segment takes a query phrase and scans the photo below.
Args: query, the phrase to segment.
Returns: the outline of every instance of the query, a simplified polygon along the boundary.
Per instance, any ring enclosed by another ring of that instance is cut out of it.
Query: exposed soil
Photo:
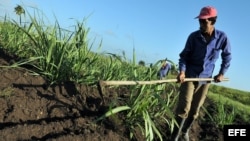
[[[93,86],[81,85],[70,82],[65,83],[48,87],[45,80],[40,76],[32,76],[27,70],[20,68],[0,68],[0,134],[0,140],[3,141],[130,141],[128,132],[120,117],[114,119],[110,118],[102,122],[95,123],[94,121],[103,114],[108,107],[110,102],[118,97],[121,97],[121,102],[126,99],[127,90],[125,88],[107,89],[106,88],[104,98],[105,102],[104,104],[97,86]],[[191,131],[191,141],[207,140],[208,141],[218,141],[223,140],[222,131],[209,124],[204,125],[198,120],[193,124]],[[14,60],[15,56],[7,55],[4,51],[0,51],[0,66],[4,65],[5,66]],[[139,131],[134,140],[141,141],[145,141]],[[169,135],[169,131],[166,131],[165,141],[167,140]]]

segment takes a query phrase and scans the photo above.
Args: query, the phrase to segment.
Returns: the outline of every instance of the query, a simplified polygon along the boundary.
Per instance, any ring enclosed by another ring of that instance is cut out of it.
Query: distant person
[[[211,81],[189,82],[185,82],[184,79],[187,78],[212,78],[213,73],[215,66],[216,61],[218,60],[219,56],[221,56],[221,63],[220,68],[217,75],[213,76],[214,82],[221,82],[223,79],[226,72],[229,68],[232,57],[231,52],[231,47],[227,35],[222,31],[215,28],[215,24],[217,19],[217,11],[214,7],[210,6],[206,6],[201,9],[200,13],[197,17],[200,26],[199,30],[192,32],[188,37],[184,49],[181,51],[179,61],[179,73],[177,77],[178,82],[181,83],[179,97],[176,109],[175,110],[175,117],[177,122],[179,126],[175,126],[171,137],[171,141],[178,141],[180,137],[183,141],[189,141],[189,131],[195,119],[197,119],[199,114],[200,108],[204,103]]]
[[[168,74],[171,69],[171,65],[167,60],[167,59],[163,60],[161,62],[161,67],[158,73],[159,79],[161,80],[165,78]]]

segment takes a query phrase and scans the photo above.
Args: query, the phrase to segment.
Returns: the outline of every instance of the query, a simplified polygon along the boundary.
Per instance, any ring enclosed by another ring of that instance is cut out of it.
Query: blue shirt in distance
[[[159,71],[159,75],[158,73],[160,79],[162,79],[167,76],[171,68],[171,64],[166,61],[163,61],[162,65]]]

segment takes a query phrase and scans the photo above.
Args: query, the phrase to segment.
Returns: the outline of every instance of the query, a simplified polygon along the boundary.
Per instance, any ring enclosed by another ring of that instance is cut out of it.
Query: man
[[[161,67],[158,73],[159,79],[161,80],[168,75],[169,72],[171,68],[171,64],[167,62],[167,59],[163,60],[161,62]]]
[[[191,33],[188,37],[184,48],[180,54],[179,63],[179,73],[177,77],[178,82],[181,83],[179,97],[175,113],[176,119],[178,126],[175,126],[171,138],[174,141],[178,141],[179,137],[187,141],[189,141],[189,136],[188,132],[194,120],[198,118],[200,108],[203,104],[205,100],[208,90],[209,86],[211,82],[202,81],[198,82],[185,82],[185,78],[212,78],[213,72],[215,67],[215,63],[218,59],[221,53],[222,62],[218,74],[214,76],[214,82],[220,82],[223,80],[224,76],[230,65],[231,57],[231,48],[229,40],[224,32],[214,28],[217,18],[217,11],[214,7],[210,6],[206,6],[201,9],[200,14],[195,18],[199,20],[200,29]]]

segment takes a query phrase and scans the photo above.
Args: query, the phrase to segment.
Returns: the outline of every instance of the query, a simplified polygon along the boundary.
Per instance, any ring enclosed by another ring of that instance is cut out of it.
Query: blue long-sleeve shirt
[[[230,42],[229,41],[226,35],[223,31],[217,30],[215,28],[215,30],[209,43],[208,44],[204,37],[201,33],[200,30],[198,30],[194,32],[189,35],[185,46],[181,53],[180,52],[179,67],[179,71],[184,71],[187,78],[210,78],[212,77],[215,66],[215,64],[218,59],[220,54],[221,54],[222,63],[221,64],[219,72],[221,74],[225,74],[228,69],[229,68],[231,59],[232,59]]]
[[[168,73],[171,69],[171,64],[170,63],[166,63],[165,65],[160,68],[159,72],[158,76],[159,74],[160,79],[162,79],[168,75]]]

